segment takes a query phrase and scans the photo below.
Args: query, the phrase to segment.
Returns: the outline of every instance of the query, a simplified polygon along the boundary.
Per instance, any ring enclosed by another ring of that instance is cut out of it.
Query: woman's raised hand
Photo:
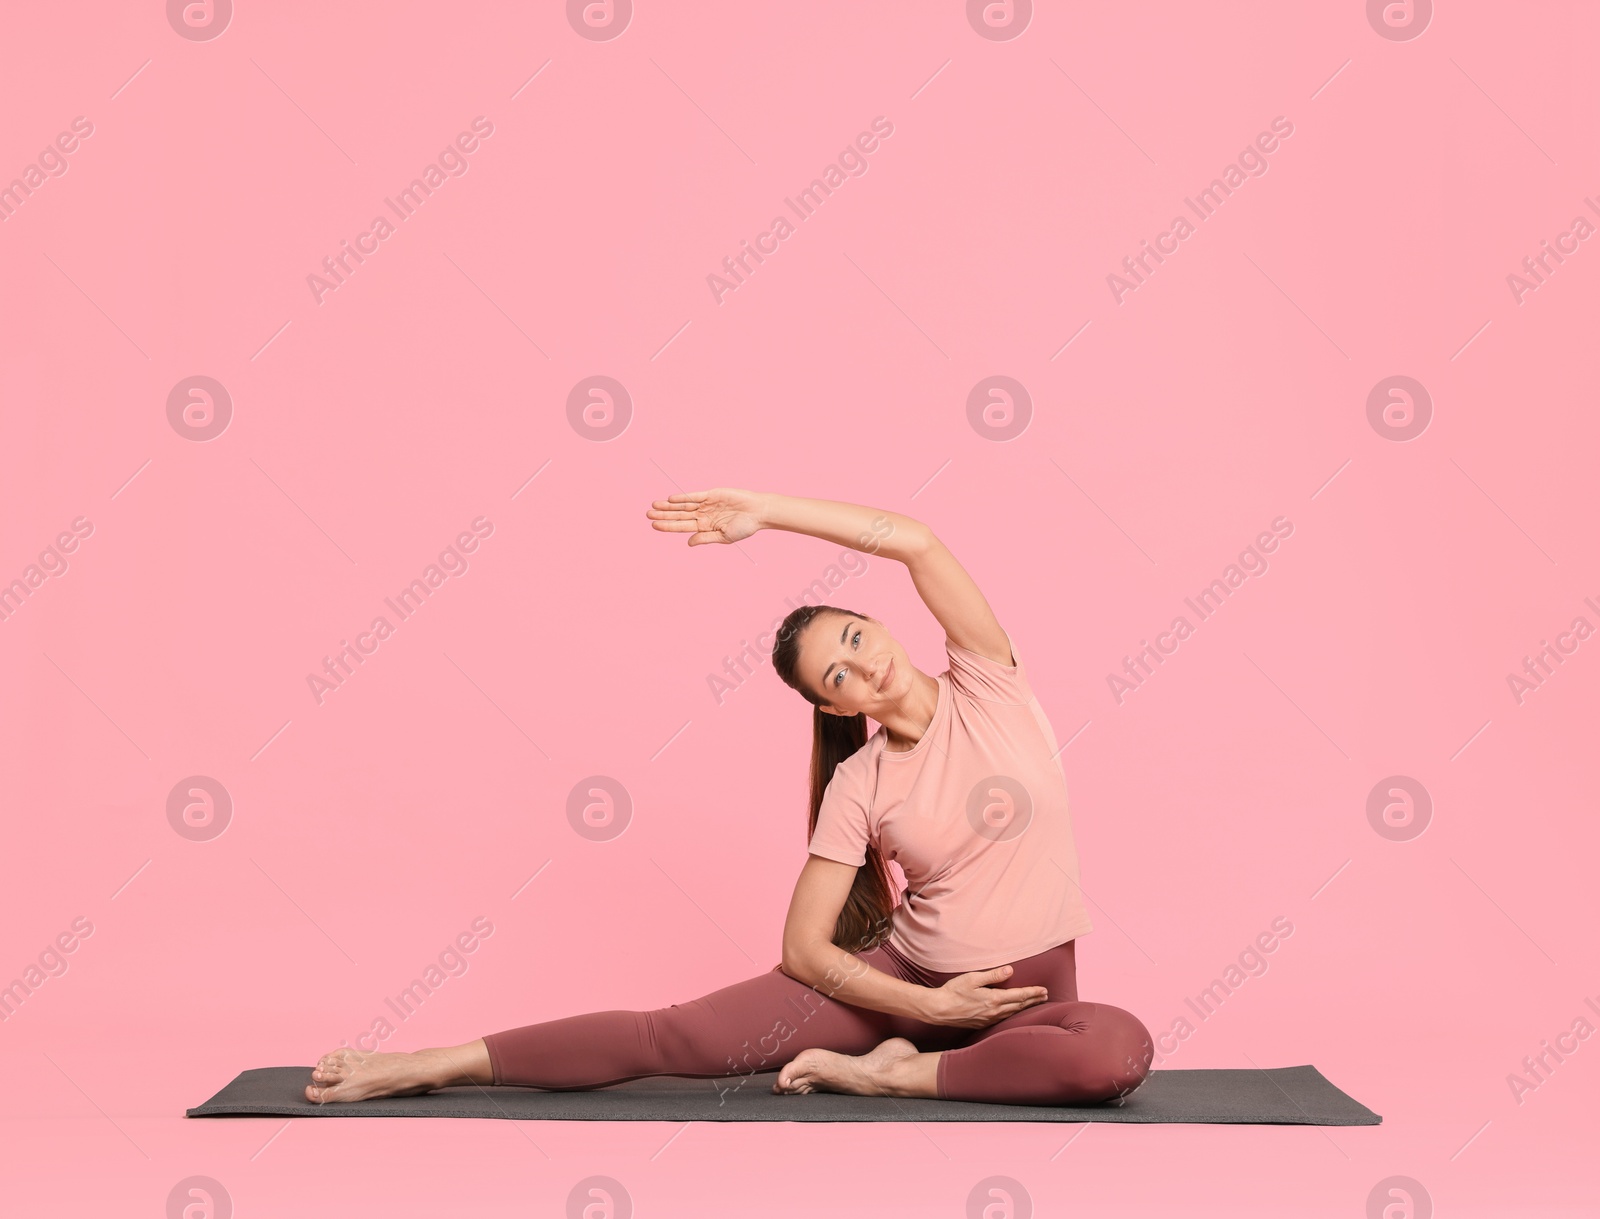
[[[654,501],[647,514],[656,530],[666,532],[689,532],[689,546],[717,543],[727,544],[743,540],[762,528],[760,514],[762,497],[756,493],[732,488],[715,488],[707,491],[673,494],[665,500]]]

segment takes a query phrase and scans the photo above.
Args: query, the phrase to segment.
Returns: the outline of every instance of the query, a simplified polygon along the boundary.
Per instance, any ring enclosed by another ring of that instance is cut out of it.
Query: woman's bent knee
[[[1050,1042],[1051,1064],[1049,1087],[1053,1094],[1047,1104],[1090,1105],[1119,1100],[1141,1086],[1148,1076],[1154,1053],[1153,1041],[1146,1027],[1130,1012],[1114,1006],[1081,1001],[1064,1004],[1056,1025],[1073,1037]]]
[[[1098,1050],[1096,1075],[1100,1085],[1091,1089],[1100,1093],[1095,1100],[1110,1101],[1124,1097],[1142,1085],[1148,1077],[1154,1057],[1153,1039],[1145,1025],[1128,1010],[1105,1004],[1093,1004],[1094,1010],[1088,1021]]]

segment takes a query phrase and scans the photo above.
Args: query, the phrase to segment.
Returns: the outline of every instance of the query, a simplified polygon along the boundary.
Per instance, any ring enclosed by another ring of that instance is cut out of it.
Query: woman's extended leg
[[[495,1083],[555,1089],[587,1089],[659,1074],[712,1078],[743,1076],[780,1067],[804,1047],[825,1046],[845,1054],[861,1055],[891,1036],[938,1034],[930,1025],[844,1004],[776,969],[685,1003],[649,1011],[612,1010],[567,1017],[489,1035],[485,1040]],[[891,972],[895,963],[875,951],[861,955],[869,964]]]
[[[305,1092],[309,1100],[324,1102],[418,1093],[454,1084],[507,1084],[559,1090],[590,1089],[651,1075],[667,1074],[700,1077],[743,1076],[780,1067],[803,1048],[823,1046],[862,1056],[888,1038],[914,1036],[923,1045],[961,1044],[963,1030],[942,1028],[845,1004],[775,969],[685,1003],[648,1011],[609,1010],[566,1017],[496,1033],[461,1046],[404,1053],[369,1053],[341,1048],[320,1059]],[[878,949],[860,955],[873,967],[903,977],[901,962]],[[742,1079],[719,1091],[733,1091]]]

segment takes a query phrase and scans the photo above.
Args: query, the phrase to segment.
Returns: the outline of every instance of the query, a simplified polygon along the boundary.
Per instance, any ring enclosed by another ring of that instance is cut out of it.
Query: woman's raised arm
[[[953,642],[1008,667],[1015,663],[1008,637],[975,581],[927,525],[915,518],[857,504],[716,487],[705,491],[675,494],[655,502],[647,513],[658,531],[690,533],[689,545],[736,542],[765,527],[801,533],[905,563],[922,600]]]
[[[661,532],[690,532],[689,545],[737,542],[764,528],[803,533],[865,552],[909,563],[933,535],[926,525],[914,518],[865,506],[835,501],[794,497],[771,493],[758,493],[732,488],[715,488],[710,490],[675,494],[653,503],[647,514]]]
[[[798,532],[908,564],[917,557],[932,538],[932,532],[923,522],[911,517],[866,506],[838,501],[769,494],[762,496],[761,527]]]
[[[904,562],[920,597],[953,642],[1006,666],[1014,664],[1007,634],[972,577],[927,525],[913,518],[848,503],[768,495],[759,515],[763,526],[806,533]],[[880,531],[884,540],[875,548],[869,544]]]

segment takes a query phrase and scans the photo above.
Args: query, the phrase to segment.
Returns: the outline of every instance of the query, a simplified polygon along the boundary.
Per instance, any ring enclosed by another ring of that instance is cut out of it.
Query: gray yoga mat
[[[1312,1065],[1266,1069],[1182,1069],[1154,1071],[1140,1088],[1118,1102],[1088,1107],[1012,1105],[952,1100],[868,1097],[823,1092],[795,1095],[771,1093],[777,1071],[716,1079],[658,1076],[586,1091],[556,1091],[504,1086],[455,1086],[420,1095],[318,1105],[304,1098],[310,1067],[274,1067],[247,1070],[186,1116],[411,1117],[602,1121],[668,1121],[971,1122],[975,1121],[1295,1124],[1336,1126],[1377,1125],[1382,1118],[1332,1084]]]

